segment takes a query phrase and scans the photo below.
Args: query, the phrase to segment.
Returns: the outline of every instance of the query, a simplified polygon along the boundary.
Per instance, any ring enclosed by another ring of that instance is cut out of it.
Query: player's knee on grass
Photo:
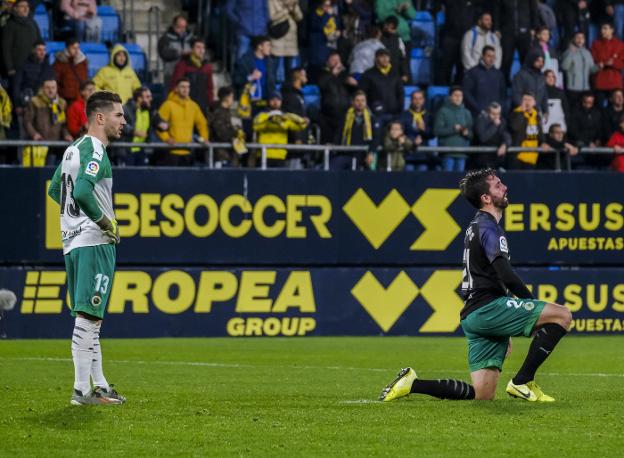
[[[553,303],[547,303],[542,311],[535,327],[549,323],[558,324],[566,330],[569,330],[572,320],[572,315],[570,311],[567,307]]]
[[[475,400],[494,400],[500,372],[497,368],[487,368],[472,372],[471,376],[475,393]]]

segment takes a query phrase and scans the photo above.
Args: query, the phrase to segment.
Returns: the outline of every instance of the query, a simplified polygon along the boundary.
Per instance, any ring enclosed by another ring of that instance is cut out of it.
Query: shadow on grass
[[[34,411],[32,414],[22,418],[23,422],[32,424],[49,429],[66,431],[69,430],[82,430],[90,424],[98,420],[103,412],[102,406],[72,406],[70,405],[39,413]]]

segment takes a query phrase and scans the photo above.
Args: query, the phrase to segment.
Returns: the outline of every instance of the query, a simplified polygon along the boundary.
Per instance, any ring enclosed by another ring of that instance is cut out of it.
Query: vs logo
[[[456,189],[427,189],[411,207],[396,189],[393,189],[377,206],[363,189],[359,188],[344,206],[343,210],[368,241],[375,249],[379,249],[411,212],[425,228],[424,232],[416,239],[410,247],[411,251],[444,251],[460,232],[460,228],[447,210],[461,192]]]

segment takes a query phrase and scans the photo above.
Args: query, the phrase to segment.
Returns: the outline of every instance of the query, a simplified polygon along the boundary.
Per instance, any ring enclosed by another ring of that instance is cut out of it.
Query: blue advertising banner
[[[223,270],[192,268],[169,268],[135,267],[116,271],[102,332],[103,337],[255,336],[428,335],[461,335],[459,312],[463,305],[458,291],[462,271],[453,269],[415,268],[362,268],[260,269],[238,268]],[[519,273],[540,299],[565,304],[574,314],[572,333],[622,333],[624,329],[624,269],[551,270],[543,268],[519,269]],[[4,313],[0,322],[0,331],[10,338],[68,338],[73,327],[67,296],[65,271],[54,268],[14,268],[0,268],[0,285],[15,292],[19,300],[14,309]]]
[[[242,170],[162,169],[115,169],[114,174],[114,204],[122,238],[118,251],[119,265],[344,266],[456,266],[461,260],[463,231],[476,211],[459,195],[458,182],[461,175],[450,173],[350,173]],[[622,231],[624,224],[624,176],[614,173],[507,173],[501,177],[509,188],[510,203],[502,223],[507,233],[515,265],[622,265],[624,245]],[[46,186],[53,169],[18,169],[0,168],[0,191],[3,196],[4,224],[0,226],[0,251],[4,264],[62,264],[58,205],[46,196]]]

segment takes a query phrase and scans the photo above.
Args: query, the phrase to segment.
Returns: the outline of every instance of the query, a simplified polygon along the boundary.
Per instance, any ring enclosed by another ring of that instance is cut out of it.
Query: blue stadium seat
[[[430,112],[435,112],[448,96],[449,92],[449,86],[429,86],[427,89],[427,101],[429,108]]]
[[[420,89],[419,86],[405,86],[404,89],[404,109],[407,110],[410,104],[411,100],[411,96],[413,92]]]
[[[514,75],[521,69],[522,65],[517,51],[515,51],[510,72],[511,77],[513,80]]]
[[[148,70],[147,59],[143,50],[138,44],[134,43],[121,43],[127,50],[129,54],[132,67],[141,81],[146,81],[148,77]]]
[[[321,102],[320,90],[318,86],[314,85],[305,85],[302,89],[304,96],[304,101],[307,109],[313,108],[315,110],[320,110]]]
[[[436,23],[439,28],[445,24],[445,15],[444,11],[439,11],[436,16]]]
[[[120,18],[116,10],[112,6],[104,5],[97,6],[97,14],[102,20],[101,41],[107,41],[115,43],[119,40],[120,22]]]
[[[412,50],[410,62],[410,69],[413,82],[417,84],[429,84],[431,79],[431,57],[425,54],[422,48],[416,48]]]
[[[55,56],[58,51],[61,51],[66,48],[64,42],[58,41],[46,41],[46,50],[48,54],[50,63],[51,65],[53,64],[55,60]]]
[[[40,30],[41,34],[43,40],[48,40],[51,38],[50,29],[50,18],[48,14],[47,10],[44,4],[39,4],[36,8],[34,14],[34,19],[38,26]]]
[[[418,47],[433,47],[435,38],[435,26],[434,21],[431,15],[428,11],[417,11],[415,17],[411,22],[411,33],[413,46]]]
[[[83,42],[80,45],[82,51],[86,56],[88,60],[88,74],[89,78],[93,78],[99,69],[109,64],[110,62],[110,54],[108,49],[103,43],[98,43]]]

